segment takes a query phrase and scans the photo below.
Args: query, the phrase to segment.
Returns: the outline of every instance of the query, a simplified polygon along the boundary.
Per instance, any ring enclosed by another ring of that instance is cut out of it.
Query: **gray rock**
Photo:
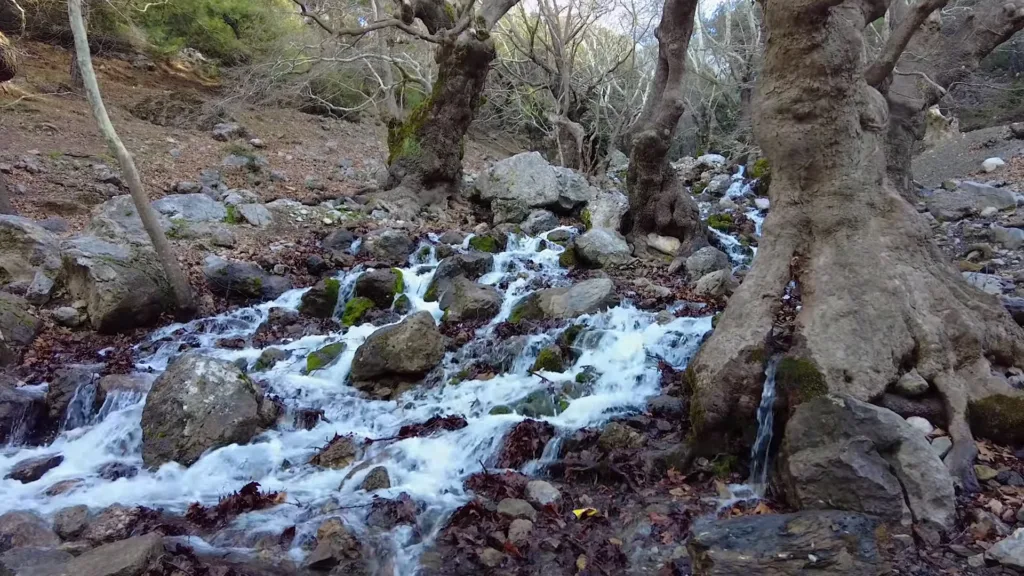
[[[179,194],[194,194],[201,193],[203,189],[203,185],[197,182],[189,181],[179,181],[173,187],[174,191]]]
[[[932,216],[939,220],[959,220],[970,214],[977,213],[990,205],[1002,211],[1016,207],[1016,199],[1012,191],[974,182],[965,181],[960,183],[956,189],[952,190],[938,189],[933,191],[931,196],[925,199],[925,203]]]
[[[265,399],[262,391],[232,363],[189,353],[176,359],[154,383],[146,399],[141,421],[143,462],[149,467],[156,467],[172,460],[188,467],[208,450],[236,443],[246,443],[257,433],[272,423],[276,415],[271,401]]]
[[[243,189],[231,189],[226,191],[220,200],[226,205],[240,206],[244,204],[259,204],[259,196],[255,193],[249,190]]]
[[[780,469],[787,501],[800,508],[832,508],[866,513],[897,521],[902,520],[908,507],[916,522],[941,530],[951,527],[955,519],[955,504],[952,478],[923,435],[894,412],[845,396],[830,395],[816,398],[800,405],[787,423],[781,450]]]
[[[70,429],[85,423],[86,418],[80,416],[90,416],[93,407],[90,400],[88,404],[83,406],[74,401],[92,397],[98,373],[102,368],[103,364],[75,364],[62,367],[56,371],[54,377],[49,383],[45,397],[50,420],[61,424],[61,426]]]
[[[629,165],[629,159],[627,155],[618,149],[612,149],[607,158],[608,164],[607,172],[612,173],[618,173],[626,171]]]
[[[384,327],[372,333],[356,351],[352,364],[350,376],[357,388],[370,391],[379,396],[392,396],[402,385],[419,380],[440,363],[444,355],[443,338],[430,314],[423,311],[410,315],[397,324]]]
[[[797,513],[748,516],[723,520],[703,520],[695,523],[687,548],[697,576],[731,576],[742,575],[803,576],[811,574],[831,574],[847,576],[875,576],[886,572],[886,564],[875,535],[880,521],[870,516],[840,511],[806,511]]]
[[[387,469],[383,466],[377,466],[370,470],[361,483],[360,488],[368,492],[387,489],[391,487],[390,478]]]
[[[26,511],[13,511],[0,515],[0,542],[4,543],[5,548],[37,547],[54,548],[60,545],[60,539],[51,529],[48,522],[36,514]]]
[[[997,243],[1001,244],[1006,248],[1012,250],[1018,249],[1024,245],[1024,229],[1018,228],[1006,228],[996,225],[991,227],[992,235],[992,240]]]
[[[910,398],[918,397],[926,393],[930,387],[929,383],[918,373],[916,369],[903,374],[898,380],[895,385],[896,392],[901,395]]]
[[[527,500],[507,498],[500,501],[497,507],[497,512],[502,515],[514,518],[521,518],[533,521],[536,519],[536,510]]]
[[[629,208],[628,198],[619,190],[612,189],[598,192],[593,199],[588,202],[584,214],[584,222],[588,228],[604,228],[620,232],[622,219]]]
[[[22,281],[30,283],[35,279],[37,271],[51,277],[57,276],[61,263],[60,240],[56,235],[27,218],[10,215],[0,215],[0,284],[4,284]]]
[[[696,283],[694,287],[694,294],[701,296],[715,298],[732,295],[738,285],[737,280],[727,268],[709,273],[701,277]]]
[[[236,138],[241,138],[247,135],[246,129],[237,123],[229,122],[216,124],[212,130],[212,136],[216,141],[226,142]]]
[[[40,479],[50,470],[60,465],[64,459],[63,455],[55,455],[51,454],[27,459],[17,462],[12,468],[5,478],[15,480],[24,484],[34,482]]]
[[[685,260],[685,268],[689,278],[696,280],[718,270],[728,270],[730,266],[728,257],[725,253],[718,249],[710,246],[707,246],[696,251]]]
[[[39,221],[37,225],[50,232],[56,234],[61,234],[66,232],[70,229],[67,220],[58,216],[51,216]]]
[[[204,261],[202,269],[208,286],[213,293],[230,299],[246,301],[253,300],[270,300],[276,298],[293,287],[287,278],[269,274],[255,263],[236,260],[228,260],[215,255],[210,255]]]
[[[473,281],[492,270],[494,258],[490,253],[473,251],[465,254],[455,254],[444,259],[440,262],[424,295],[424,299],[429,302],[438,301],[442,294],[451,289],[451,280],[461,276]]]
[[[628,263],[631,259],[631,251],[625,239],[617,231],[601,228],[593,228],[576,239],[575,244],[576,253],[584,263],[591,266],[602,267]]]
[[[598,195],[599,191],[588,183],[586,177],[574,170],[564,167],[556,166],[551,168],[555,173],[555,177],[559,187],[558,206],[562,212],[572,211],[592,200]]]
[[[523,232],[531,236],[557,228],[560,225],[557,217],[549,211],[545,210],[536,210],[529,213],[525,220],[522,221],[520,227]]]
[[[519,518],[514,520],[510,523],[506,538],[513,543],[522,543],[527,542],[530,535],[533,529],[533,523],[528,520]]]
[[[916,430],[917,430],[925,436],[929,435],[934,430],[934,426],[926,419],[918,416],[911,416],[906,419],[907,423],[911,425]]]
[[[653,416],[665,418],[672,418],[685,415],[687,411],[687,404],[683,399],[668,395],[653,396],[647,400],[647,409]]]
[[[142,576],[150,566],[164,551],[162,535],[158,532],[148,534],[106,544],[84,553],[66,564],[59,573],[63,576]]]
[[[89,514],[89,510],[87,506],[83,505],[78,505],[61,509],[54,515],[53,522],[55,532],[64,540],[73,540],[80,536],[86,527]]]
[[[553,288],[539,290],[527,296],[514,307],[510,315],[510,321],[516,323],[522,320],[562,319],[571,319],[583,314],[589,314],[605,310],[618,304],[618,300],[613,282],[606,278],[597,278],[582,282],[568,288]]]
[[[0,383],[0,444],[6,445],[24,442],[28,443],[36,438],[37,434],[47,421],[46,407],[42,395],[11,386],[5,383]]]
[[[329,518],[320,524],[316,534],[316,546],[305,560],[304,567],[310,570],[357,576],[370,576],[369,564],[365,558],[366,552],[355,536],[342,522],[340,518]]]
[[[237,207],[238,212],[246,222],[256,227],[261,228],[268,226],[272,223],[273,218],[269,210],[262,204],[251,203],[249,204],[242,204]]]
[[[72,554],[62,550],[40,547],[22,547],[9,550],[0,555],[0,573],[9,574],[40,576],[48,574],[59,574],[63,565],[74,558]],[[11,572],[5,572],[2,568],[5,568]]]
[[[439,243],[453,245],[461,245],[467,235],[462,232],[457,230],[448,230],[438,238]]]
[[[227,209],[223,204],[214,200],[205,194],[199,193],[195,194],[189,194],[169,195],[152,202],[153,208],[160,214],[172,221],[179,220],[189,223],[212,222],[223,222],[227,216]]]
[[[542,480],[534,480],[527,483],[525,492],[527,500],[531,503],[542,507],[551,504],[557,503],[561,498],[561,494],[554,486],[547,482]]]
[[[37,271],[25,294],[25,299],[33,305],[40,306],[48,302],[54,287],[54,281],[41,271]]]
[[[414,247],[412,241],[406,233],[399,230],[389,229],[380,229],[367,234],[363,240],[363,249],[376,259],[393,266],[402,266],[406,264],[409,256],[412,252]]]
[[[626,425],[617,422],[613,422],[606,425],[598,439],[598,446],[605,451],[624,450],[638,448],[645,443],[645,439],[643,435]]]
[[[438,297],[440,307],[444,312],[443,321],[453,323],[475,320],[488,320],[497,315],[501,308],[503,298],[500,292],[492,286],[485,286],[461,276],[443,284]]]
[[[344,228],[340,228],[328,234],[321,242],[321,246],[324,250],[331,251],[343,251],[347,252],[351,247],[357,237],[349,230]]]
[[[989,294],[998,295],[1002,294],[1003,290],[1003,282],[1002,278],[996,275],[973,272],[963,272],[962,274],[967,283]]]
[[[726,174],[718,174],[711,178],[704,191],[714,196],[722,196],[729,188],[732,182],[730,175]]]
[[[236,238],[233,232],[222,227],[221,227],[212,232],[210,241],[214,246],[231,248],[235,246],[237,242]]]
[[[681,247],[681,241],[675,237],[658,235],[658,234],[651,233],[646,236],[646,242],[649,247],[663,254],[670,256],[675,256]]]
[[[58,325],[70,328],[76,328],[82,325],[87,319],[85,315],[79,310],[69,306],[64,306],[53,310],[52,315],[53,319]]]
[[[121,195],[110,199],[94,208],[86,230],[87,235],[116,243],[122,243],[127,242],[151,247],[151,242],[139,216],[132,198],[127,195]],[[172,223],[169,218],[158,211],[157,215],[158,223],[165,232],[171,229]]]
[[[340,283],[337,279],[325,278],[320,280],[302,296],[298,310],[302,315],[318,318],[331,318],[334,314],[338,304]]]
[[[937,454],[939,458],[943,458],[948,454],[952,447],[952,440],[947,436],[941,436],[932,440],[931,445],[932,450]]]
[[[121,244],[86,235],[70,238],[64,245],[63,272],[68,293],[73,300],[84,300],[92,327],[101,332],[112,333],[149,325],[156,321],[162,313],[174,309],[175,304],[170,286],[153,250],[149,246]]]
[[[529,152],[516,155],[499,161],[477,178],[475,185],[481,199],[488,202],[499,200],[503,201],[510,207],[515,205],[524,217],[530,208],[552,206],[558,204],[560,192],[559,182],[555,172],[545,159],[537,152]]]
[[[1020,569],[1024,569],[1024,528],[1018,528],[1008,537],[996,543],[985,552],[984,557],[985,559],[1002,565]]]
[[[0,293],[0,339],[0,366],[15,364],[20,360],[22,351],[32,343],[42,327],[42,321],[30,312],[30,307],[27,301],[20,297],[5,293]]]
[[[491,547],[487,547],[479,552],[478,557],[479,562],[484,566],[491,569],[499,568],[507,556],[503,552]]]
[[[378,308],[387,309],[391,307],[395,297],[399,292],[400,283],[402,279],[401,272],[396,269],[379,269],[365,272],[358,277],[355,284],[354,292],[356,296],[370,299]]]

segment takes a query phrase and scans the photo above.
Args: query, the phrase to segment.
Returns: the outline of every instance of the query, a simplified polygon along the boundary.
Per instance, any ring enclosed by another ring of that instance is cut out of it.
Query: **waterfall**
[[[776,355],[771,358],[765,373],[765,380],[760,403],[757,414],[758,429],[756,438],[751,451],[751,474],[749,482],[759,496],[763,496],[767,485],[770,456],[770,450],[773,437],[774,417],[774,407],[776,395],[776,370],[781,356]]]

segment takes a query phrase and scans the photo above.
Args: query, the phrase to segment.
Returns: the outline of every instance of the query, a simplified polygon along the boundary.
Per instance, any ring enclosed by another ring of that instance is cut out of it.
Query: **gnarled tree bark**
[[[884,144],[889,124],[887,100],[865,81],[864,28],[883,14],[887,3],[868,0],[769,0],[764,7],[769,39],[755,106],[754,134],[772,164],[771,210],[752,269],[730,301],[714,332],[691,363],[688,379],[693,394],[691,447],[696,451],[746,450],[752,440],[767,361],[775,354],[785,355],[775,376],[781,398],[793,403],[826,391],[846,393],[863,400],[879,400],[902,373],[916,368],[942,398],[954,446],[945,463],[968,490],[977,486],[972,464],[976,449],[967,419],[968,404],[996,394],[1016,397],[999,367],[1024,366],[1024,329],[1015,324],[996,298],[968,285],[935,245],[929,225],[887,179]]]
[[[684,111],[682,84],[688,47],[693,28],[697,0],[665,0],[662,17],[656,32],[659,43],[658,60],[648,100],[637,124],[638,128],[630,134],[630,160],[627,175],[627,188],[629,196],[629,234],[639,256],[646,252],[646,235],[651,233],[678,238],[683,243],[679,253],[684,256],[707,244],[706,230],[700,219],[698,206],[681,184],[669,164],[667,156],[676,127]]]

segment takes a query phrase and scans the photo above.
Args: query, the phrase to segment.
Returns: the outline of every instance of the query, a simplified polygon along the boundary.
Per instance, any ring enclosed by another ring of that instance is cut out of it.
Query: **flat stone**
[[[944,458],[952,448],[952,440],[947,436],[942,436],[934,439],[931,443],[932,448],[940,458]]]
[[[527,541],[533,529],[533,524],[531,521],[524,519],[515,519],[510,524],[508,531],[508,540],[514,543],[521,543]]]
[[[903,396],[913,398],[925,394],[929,389],[930,385],[924,378],[920,376],[916,369],[914,369],[900,376],[895,386],[896,392]]]
[[[1008,566],[1020,569],[1024,569],[1024,528],[1018,528],[1008,537],[996,543],[985,552],[984,556],[986,560],[992,561],[1004,566]]]
[[[979,464],[974,466],[975,474],[979,481],[985,481],[993,479],[997,476],[998,472],[994,469],[988,466]]]
[[[162,535],[156,532],[103,545],[85,553],[67,563],[61,572],[62,576],[140,576],[145,573],[150,563],[163,553]]]
[[[912,416],[906,419],[908,423],[914,428],[922,432],[926,436],[930,434],[934,430],[934,426],[926,419],[918,416]]]
[[[507,498],[500,501],[497,508],[498,513],[507,516],[514,518],[523,518],[532,521],[536,520],[536,510],[527,500]]]
[[[50,470],[60,465],[63,461],[64,457],[59,455],[47,455],[23,460],[15,464],[11,471],[4,478],[9,479],[16,480],[22,483],[30,483],[38,480]]]
[[[559,490],[549,483],[542,480],[534,480],[527,483],[526,490],[526,497],[528,501],[541,507],[551,504],[557,503],[562,498]]]

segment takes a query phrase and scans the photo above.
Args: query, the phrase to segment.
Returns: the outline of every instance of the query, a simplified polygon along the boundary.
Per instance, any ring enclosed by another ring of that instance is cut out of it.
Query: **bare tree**
[[[969,402],[973,413],[983,399],[999,402],[1020,399],[1008,384],[1002,368],[1024,367],[1024,329],[1015,324],[997,298],[968,285],[935,244],[930,226],[887,178],[884,145],[889,125],[888,101],[864,77],[878,68],[865,62],[865,28],[883,15],[889,3],[870,0],[782,0],[765,3],[767,50],[755,102],[754,133],[772,165],[771,206],[754,265],[730,301],[714,332],[692,362],[688,376],[692,391],[692,447],[697,450],[740,449],[752,436],[755,411],[769,357],[782,355],[775,381],[788,408],[826,390],[868,401],[881,397],[904,373],[914,369],[931,384],[943,402],[954,447],[945,460],[952,473],[968,490],[978,488],[972,465],[977,450],[967,418]],[[885,68],[899,53],[903,33],[893,32],[877,64]],[[919,10],[935,9],[940,2],[925,2]]]
[[[7,82],[16,76],[18,68],[18,61],[14,46],[5,33],[14,34],[23,33],[25,25],[24,12],[15,0],[0,0],[0,83]],[[3,174],[0,172],[0,214],[17,214],[11,202],[9,190]]]
[[[656,32],[658,43],[658,60],[648,99],[631,141],[630,161],[627,176],[631,224],[629,232],[639,255],[646,252],[646,235],[652,233],[679,238],[683,245],[679,255],[686,255],[707,243],[705,227],[701,221],[697,205],[680,183],[668,161],[668,153],[675,130],[684,111],[683,84],[688,45],[692,34],[697,0],[665,0],[662,17]]]
[[[150,203],[133,160],[114,129],[103,102],[92,63],[82,11],[81,0],[69,0],[68,5],[69,18],[75,42],[75,50],[87,97],[95,119],[112,153],[117,157],[135,206],[145,229],[151,240],[158,258],[171,286],[175,298],[177,314],[181,317],[187,317],[195,313],[196,307],[189,284],[160,225],[155,211]]]

